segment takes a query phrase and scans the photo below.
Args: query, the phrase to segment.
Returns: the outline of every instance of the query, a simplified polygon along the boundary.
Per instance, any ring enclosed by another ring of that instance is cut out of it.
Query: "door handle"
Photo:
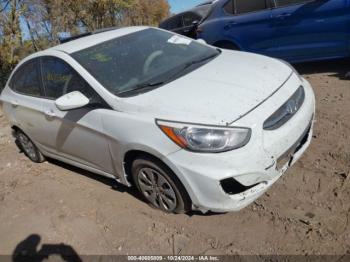
[[[18,107],[19,103],[18,105],[18,101],[12,101],[11,104],[14,108]]]
[[[52,110],[48,110],[43,113],[49,118],[57,117],[56,116],[56,115]]]
[[[226,24],[232,26],[232,25],[236,25],[239,24],[235,21],[231,21]]]
[[[278,19],[283,19],[291,16],[293,14],[289,13],[284,13],[280,14],[276,16],[274,17]]]
[[[236,21],[231,21],[227,23],[224,27],[225,30],[227,30],[234,26],[238,24]]]

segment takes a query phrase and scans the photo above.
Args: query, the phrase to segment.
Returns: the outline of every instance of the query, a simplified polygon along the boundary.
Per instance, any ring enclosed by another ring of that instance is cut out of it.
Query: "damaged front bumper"
[[[183,150],[174,153],[167,156],[163,160],[175,173],[179,178],[188,192],[193,204],[193,209],[201,210],[203,212],[211,211],[216,212],[222,212],[237,211],[249,205],[266,192],[302,155],[311,143],[313,128],[315,109],[315,98],[311,86],[305,81],[304,85],[306,92],[306,98],[304,103],[300,110],[291,120],[278,130],[272,131],[266,131],[262,129],[262,123],[257,125],[253,132],[251,140],[245,147],[233,151],[217,154],[197,154]],[[223,186],[223,181],[227,181],[233,179],[232,186],[232,191],[227,185]],[[267,107],[272,106],[267,104]]]

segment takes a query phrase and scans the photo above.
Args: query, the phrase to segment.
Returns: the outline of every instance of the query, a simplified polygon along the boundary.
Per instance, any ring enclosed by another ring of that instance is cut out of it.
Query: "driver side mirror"
[[[90,102],[88,98],[80,92],[79,91],[75,91],[70,93],[69,93],[62,96],[55,101],[55,104],[58,109],[62,111],[66,111],[74,109],[77,109],[86,106]]]

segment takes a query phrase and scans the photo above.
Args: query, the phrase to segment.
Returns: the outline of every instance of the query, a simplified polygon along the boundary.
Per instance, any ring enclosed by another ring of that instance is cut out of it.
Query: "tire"
[[[17,145],[24,154],[33,162],[37,163],[41,163],[45,161],[46,160],[44,156],[39,150],[34,143],[30,140],[28,136],[21,131],[19,130],[17,130],[15,134],[16,139],[16,143]]]
[[[239,47],[234,44],[230,42],[220,42],[216,44],[215,45],[215,46],[223,49],[234,50],[240,50]]]
[[[158,160],[148,157],[142,157],[144,158],[139,158],[133,161],[131,169],[133,180],[138,190],[145,200],[153,207],[161,210],[167,213],[176,213],[174,214],[184,213],[190,210],[191,206],[191,201],[186,191],[181,183],[171,170]]]

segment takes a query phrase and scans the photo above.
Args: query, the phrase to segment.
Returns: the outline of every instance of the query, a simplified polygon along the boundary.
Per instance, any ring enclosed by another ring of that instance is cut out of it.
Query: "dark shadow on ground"
[[[139,193],[134,187],[128,187],[124,185],[119,183],[115,180],[111,178],[105,177],[101,175],[96,174],[80,168],[73,166],[57,160],[48,158],[48,162],[50,163],[68,170],[99,182],[107,186],[111,189],[117,191],[121,193],[127,193],[131,195],[141,201],[145,202],[143,198]]]
[[[311,62],[306,63],[294,64],[294,66],[299,73],[302,74],[309,74],[328,73],[327,75],[332,77],[336,77],[342,80],[350,80],[350,58],[346,59],[342,59],[325,61]]]
[[[115,180],[110,178],[95,174],[91,172],[85,170],[65,163],[54,159],[47,159],[49,163],[53,164],[68,170],[99,182],[109,187],[113,190],[123,193],[127,193],[131,195],[137,199],[147,204],[148,204],[139,192],[137,191],[135,187],[128,187],[119,183]],[[190,217],[195,216],[211,216],[220,215],[223,213],[215,213],[211,212],[203,213],[200,211],[190,211],[185,214]],[[151,205],[150,208],[152,208]],[[163,211],[158,211],[161,212]]]
[[[227,212],[223,213],[215,213],[210,211],[205,213],[204,213],[200,211],[190,211],[185,214],[190,217],[195,216],[209,217],[212,216],[219,216],[225,214],[227,214]]]
[[[21,262],[30,261],[39,262],[49,260],[50,256],[61,257],[62,261],[75,262],[79,262],[83,261],[73,247],[63,244],[64,243],[58,244],[42,244],[40,251],[38,248],[41,240],[40,236],[36,234],[32,234],[18,244],[13,252],[12,257],[13,262]]]

